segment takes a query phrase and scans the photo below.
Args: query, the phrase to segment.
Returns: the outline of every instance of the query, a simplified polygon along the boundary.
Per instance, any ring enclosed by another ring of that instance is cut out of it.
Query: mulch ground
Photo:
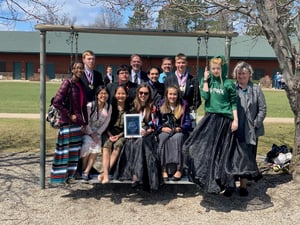
[[[248,197],[240,197],[236,191],[231,198],[220,195],[209,195],[202,193],[197,185],[166,185],[161,187],[159,191],[152,193],[145,192],[140,189],[132,189],[130,184],[109,184],[105,185],[97,184],[77,183],[56,187],[49,186],[49,173],[52,156],[46,156],[46,189],[40,189],[40,171],[39,154],[33,153],[0,153],[0,224],[124,224],[208,224],[299,224],[300,218],[300,185],[293,182],[291,175],[276,173],[269,169],[263,162],[262,158],[258,159],[259,164],[265,175],[258,183],[250,182],[248,188],[250,193]]]

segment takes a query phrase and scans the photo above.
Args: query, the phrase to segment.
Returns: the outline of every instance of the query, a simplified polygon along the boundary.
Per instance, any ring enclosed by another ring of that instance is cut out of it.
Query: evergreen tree
[[[151,27],[152,22],[152,18],[149,16],[148,15],[148,11],[146,7],[141,3],[137,3],[134,5],[133,12],[134,12],[132,17],[129,17],[129,19],[127,23],[126,24],[127,27],[133,29],[143,29]]]

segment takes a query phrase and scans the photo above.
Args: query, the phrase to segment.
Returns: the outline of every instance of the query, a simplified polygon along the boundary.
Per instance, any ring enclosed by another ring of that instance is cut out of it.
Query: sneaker
[[[239,188],[239,195],[244,197],[248,196],[249,193],[247,189],[245,188]]]

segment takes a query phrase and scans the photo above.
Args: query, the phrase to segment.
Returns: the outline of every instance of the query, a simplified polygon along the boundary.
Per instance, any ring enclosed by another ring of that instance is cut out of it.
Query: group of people
[[[247,186],[247,179],[258,180],[261,176],[256,164],[256,156],[258,137],[264,133],[263,122],[266,115],[266,106],[264,96],[260,88],[250,81],[253,71],[250,65],[245,62],[237,63],[232,75],[238,80],[235,85],[227,76],[227,65],[223,57],[215,57],[210,60],[209,68],[205,69],[204,75],[199,85],[197,77],[191,75],[187,70],[188,61],[186,55],[180,53],[175,56],[175,70],[172,58],[163,58],[161,68],[152,65],[146,73],[142,71],[142,57],[136,54],[132,55],[130,59],[130,66],[122,65],[117,69],[117,82],[110,73],[104,77],[98,72],[94,70],[95,56],[93,52],[88,50],[82,54],[82,62],[75,62],[72,66],[72,78],[63,81],[52,104],[60,110],[63,123],[59,130],[50,177],[51,183],[63,183],[74,177],[78,169],[78,162],[81,162],[80,170],[81,178],[85,180],[91,179],[90,175],[98,155],[102,151],[102,169],[98,176],[99,182],[103,184],[109,183],[111,178],[121,180],[131,180],[133,188],[140,185],[146,190],[157,190],[162,183],[168,180],[179,181],[185,174],[192,181],[198,184],[210,193],[218,193],[223,192],[227,197],[233,193],[236,180],[240,180],[239,192],[242,197],[248,195]],[[140,137],[125,137],[124,132],[125,116],[129,114],[139,114],[142,120]],[[205,101],[205,115],[194,128],[192,125],[191,111],[195,112],[201,103],[201,96]]]
[[[283,76],[280,72],[276,72],[276,74],[274,74],[273,79],[273,85],[275,89],[283,89],[283,88],[285,84],[285,82]]]

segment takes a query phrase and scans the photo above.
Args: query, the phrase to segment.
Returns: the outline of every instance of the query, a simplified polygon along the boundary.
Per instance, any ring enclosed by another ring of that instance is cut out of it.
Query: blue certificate
[[[141,137],[141,115],[139,114],[126,114],[124,117],[124,137],[127,138],[136,138]]]

